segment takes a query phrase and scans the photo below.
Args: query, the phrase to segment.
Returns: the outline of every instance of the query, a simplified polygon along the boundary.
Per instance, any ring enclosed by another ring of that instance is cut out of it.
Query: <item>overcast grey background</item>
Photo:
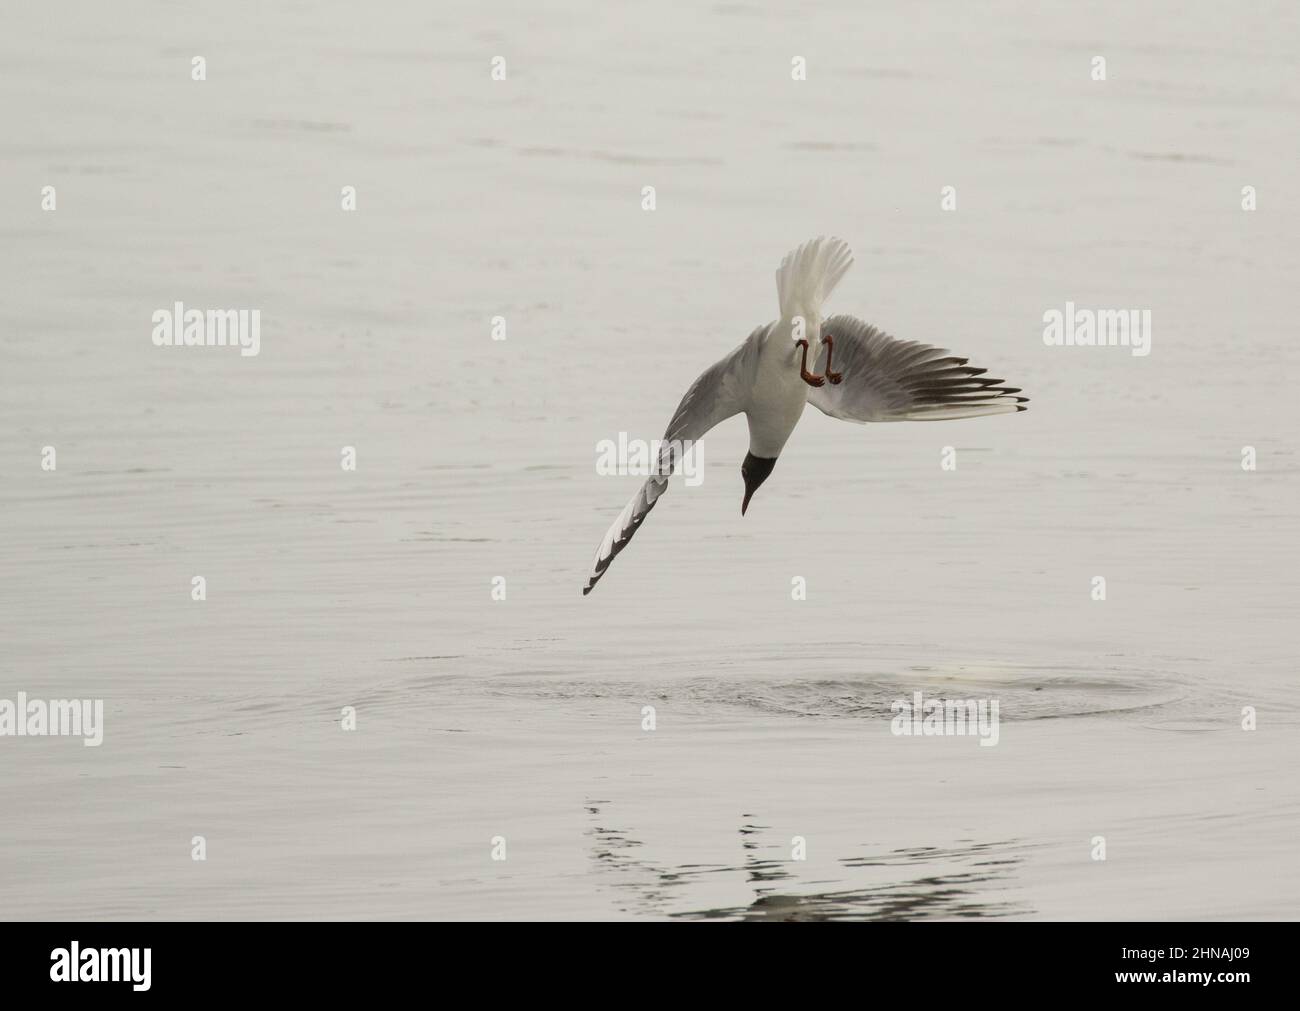
[[[563,3],[9,3],[0,17],[0,539],[0,696],[104,698],[105,742],[0,738],[0,917],[514,917],[745,916],[1294,917],[1297,906],[1296,508],[1297,11],[1294,4]],[[638,481],[595,474],[599,439],[657,437],[689,382],[777,309],[772,272],[787,249],[822,232],[847,238],[857,261],[827,307],[969,356],[1033,396],[1029,413],[927,425],[849,426],[810,410],[743,521],[739,514],[745,423],[734,418],[708,437],[704,485],[673,488],[589,599],[578,595],[597,542]],[[262,309],[262,354],[152,346],[150,314],[179,300],[192,307]],[[1001,742],[891,736],[889,702],[914,692],[1001,700]],[[1043,346],[1042,313],[1065,304],[1153,311],[1153,353]],[[358,210],[339,210],[341,186],[357,187]],[[358,730],[339,729],[344,705],[358,707]],[[808,59],[808,81],[791,81],[791,57]],[[340,469],[340,447],[357,447],[357,471]],[[489,339],[492,316],[507,317],[507,341]],[[208,600],[190,601],[192,576],[207,578]],[[207,862],[190,860],[192,836],[207,838]],[[57,186],[58,210],[40,210],[44,185]],[[192,56],[207,58],[207,81],[190,80]],[[1089,599],[1093,576],[1106,576],[1108,600]]]

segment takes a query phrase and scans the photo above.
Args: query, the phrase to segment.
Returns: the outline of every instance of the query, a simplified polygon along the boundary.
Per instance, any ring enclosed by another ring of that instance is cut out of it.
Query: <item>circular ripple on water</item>
[[[495,694],[579,701],[605,700],[669,704],[700,715],[740,710],[805,718],[869,719],[890,718],[896,701],[914,702],[917,691],[923,699],[998,702],[999,719],[1016,721],[1095,716],[1110,716],[1165,721],[1182,729],[1204,729],[1204,716],[1213,711],[1217,719],[1222,704],[1205,689],[1170,673],[1040,671],[1027,668],[955,667],[916,667],[870,676],[827,679],[764,679],[699,677],[666,681],[578,681],[558,679],[494,680],[488,691]]]

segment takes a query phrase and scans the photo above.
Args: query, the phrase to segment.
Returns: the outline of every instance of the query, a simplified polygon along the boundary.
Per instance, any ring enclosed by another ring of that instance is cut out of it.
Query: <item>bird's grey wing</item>
[[[844,377],[839,384],[810,389],[808,401],[829,416],[857,423],[914,420],[943,420],[1023,411],[1028,398],[1017,395],[1021,390],[1002,385],[1005,380],[985,377],[986,369],[969,367],[967,358],[953,356],[948,350],[913,341],[901,341],[854,317],[842,314],[823,321],[822,336],[833,338],[832,369]],[[815,372],[824,374],[828,349],[821,345]]]
[[[680,461],[682,443],[696,441],[718,424],[744,410],[750,375],[756,355],[756,339],[759,331],[703,373],[691,386],[679,404],[665,432],[657,473],[648,478],[607,531],[596,553],[583,593],[588,594],[605,573],[613,560],[629,542],[668,485],[668,479]]]

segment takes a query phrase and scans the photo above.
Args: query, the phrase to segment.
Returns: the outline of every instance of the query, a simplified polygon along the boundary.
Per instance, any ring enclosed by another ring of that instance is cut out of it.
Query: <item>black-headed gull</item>
[[[745,488],[741,511],[743,516],[756,489],[767,479],[808,402],[829,416],[857,423],[954,419],[1024,411],[1028,399],[999,379],[984,378],[985,369],[967,367],[967,359],[952,356],[947,350],[916,342],[899,340],[848,314],[822,320],[821,306],[854,261],[843,239],[822,237],[805,243],[785,256],[776,273],[781,319],[756,329],[742,344],[703,373],[686,393],[667,427],[656,473],[647,480],[604,535],[582,594],[588,594],[638,529],[665,489],[684,445],[694,442],[722,421],[742,412],[747,416],[751,444],[741,468]],[[808,372],[809,341],[819,342],[813,372]]]

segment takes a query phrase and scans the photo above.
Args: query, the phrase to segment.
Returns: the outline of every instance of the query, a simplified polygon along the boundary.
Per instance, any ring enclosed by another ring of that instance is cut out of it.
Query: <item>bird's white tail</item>
[[[852,251],[844,240],[833,237],[820,237],[804,243],[784,257],[775,275],[782,319],[791,319],[798,315],[807,318],[820,318],[822,305],[853,263]]]

